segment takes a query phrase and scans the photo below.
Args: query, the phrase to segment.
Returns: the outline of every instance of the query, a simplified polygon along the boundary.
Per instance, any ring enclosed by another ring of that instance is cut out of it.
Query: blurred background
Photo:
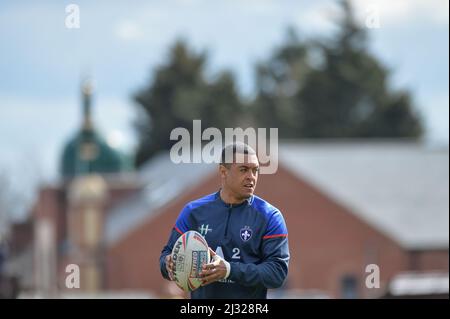
[[[290,272],[285,286],[269,293],[270,298],[410,298],[448,297],[449,179],[448,0],[399,0],[237,1],[175,0],[169,1],[4,2],[0,3],[0,219],[0,298],[184,298],[179,289],[160,277],[158,258],[178,214],[186,202],[218,190],[219,182],[212,164],[172,164],[168,154],[171,130],[177,126],[191,130],[193,119],[201,119],[203,127],[279,128],[279,168],[277,174],[261,176],[255,192],[282,210],[288,225],[291,254]],[[79,266],[80,286],[73,288],[75,274],[68,265]]]

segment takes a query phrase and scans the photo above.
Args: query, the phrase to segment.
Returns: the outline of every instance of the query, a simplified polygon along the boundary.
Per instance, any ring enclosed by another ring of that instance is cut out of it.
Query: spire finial
[[[92,80],[90,76],[84,76],[81,87],[82,91],[83,109],[83,129],[89,130],[92,129],[92,123],[91,106],[91,102],[93,91],[93,85]]]

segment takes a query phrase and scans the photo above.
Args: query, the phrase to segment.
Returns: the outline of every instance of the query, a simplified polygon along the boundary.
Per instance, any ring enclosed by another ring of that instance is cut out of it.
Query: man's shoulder
[[[267,201],[260,197],[255,195],[253,195],[253,199],[251,205],[253,208],[268,218],[275,214],[281,214],[281,212],[278,208],[271,204]]]
[[[216,199],[216,193],[212,193],[212,194],[207,195],[189,202],[185,205],[185,210],[189,210],[190,211],[194,210],[198,208],[214,202]]]
[[[284,218],[280,210],[265,200],[255,195],[252,203],[252,207],[260,214],[264,217],[267,223],[267,230],[263,239],[278,237],[287,237],[287,230]]]

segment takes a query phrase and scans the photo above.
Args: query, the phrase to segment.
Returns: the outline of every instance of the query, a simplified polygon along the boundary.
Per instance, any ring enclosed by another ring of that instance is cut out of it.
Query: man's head
[[[222,182],[222,189],[225,191],[237,200],[244,200],[252,196],[255,189],[258,177],[259,163],[256,152],[249,146],[243,143],[233,143],[223,148],[221,156],[221,162],[219,168],[219,170]]]

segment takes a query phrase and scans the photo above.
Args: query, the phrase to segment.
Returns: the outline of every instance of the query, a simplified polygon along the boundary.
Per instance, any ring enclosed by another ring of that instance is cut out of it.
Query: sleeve
[[[278,210],[273,212],[268,222],[265,234],[262,239],[262,256],[261,263],[257,264],[248,264],[237,262],[230,262],[230,274],[229,279],[235,281],[244,286],[256,286],[261,285],[269,289],[278,288],[282,286],[288,274],[288,265],[290,257],[288,243],[288,231],[282,214]]]
[[[165,263],[165,259],[167,255],[171,254],[174,245],[176,241],[182,234],[190,229],[190,212],[191,210],[189,205],[186,205],[180,213],[171,231],[168,242],[161,252],[160,259],[160,270],[163,278],[170,280],[167,272]]]

